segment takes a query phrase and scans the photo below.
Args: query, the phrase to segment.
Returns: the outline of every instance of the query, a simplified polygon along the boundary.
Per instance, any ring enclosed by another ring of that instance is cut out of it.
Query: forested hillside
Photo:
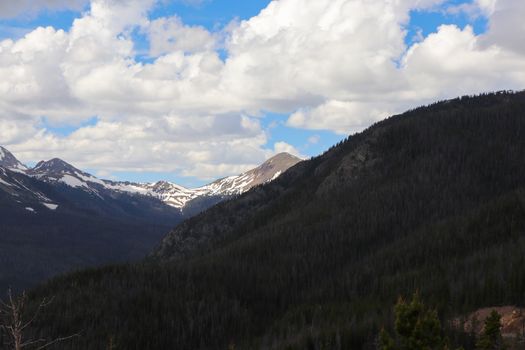
[[[80,272],[54,280],[30,293],[34,304],[44,297],[54,297],[54,301],[34,324],[32,337],[53,337],[81,332],[81,336],[61,345],[64,349],[160,349],[373,349],[380,329],[390,324],[392,307],[399,295],[410,295],[417,290],[428,304],[437,307],[443,320],[483,306],[496,305],[523,305],[525,300],[525,94],[503,92],[442,102],[387,119],[337,145],[321,156],[298,164],[269,185],[256,187],[238,198],[218,205],[180,225],[168,235],[149,260],[141,264],[110,267]],[[452,344],[472,348],[472,339],[450,333]]]

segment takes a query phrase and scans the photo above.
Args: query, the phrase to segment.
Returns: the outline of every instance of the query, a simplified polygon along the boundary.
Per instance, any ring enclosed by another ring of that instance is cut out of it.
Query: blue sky
[[[256,0],[244,1],[232,0],[170,1],[160,0],[148,12],[148,19],[152,21],[158,18],[178,16],[186,26],[201,26],[211,33],[221,32],[230,22],[246,20],[258,15],[271,1]],[[289,118],[293,111],[281,113],[264,108],[254,116],[267,138],[266,144],[260,146],[264,149],[272,149],[278,142],[286,142],[304,157],[315,156],[346,137],[345,133],[333,127],[311,127],[291,126]],[[488,31],[488,18],[478,15],[474,16],[464,11],[454,12],[446,10],[451,7],[472,4],[471,0],[452,0],[434,8],[422,10],[414,10],[410,12],[410,22],[405,26],[406,34],[404,40],[408,47],[436,32],[442,24],[453,24],[462,29],[469,25],[473,27],[475,35],[480,35]],[[14,18],[0,19],[0,39],[19,39],[36,28],[49,26],[68,32],[73,25],[73,21],[89,11],[89,3],[80,11],[43,9],[39,12],[23,12]],[[179,171],[116,171],[88,165],[83,167],[95,173],[103,173],[120,180],[145,181],[167,180],[191,187],[202,185],[209,181],[205,177],[219,177],[224,175],[210,176],[183,175],[183,165],[178,165]],[[37,115],[36,128],[45,130],[59,140],[68,138],[77,130],[88,127],[96,127],[102,119],[96,115],[80,118],[71,118],[71,123],[61,118],[52,118],[45,114]],[[146,65],[154,63],[157,58],[148,56],[149,43],[148,37],[138,29],[133,32],[133,44],[138,55],[133,59]],[[219,56],[224,62],[228,57],[227,51],[220,51]],[[36,158],[28,161],[35,162]]]

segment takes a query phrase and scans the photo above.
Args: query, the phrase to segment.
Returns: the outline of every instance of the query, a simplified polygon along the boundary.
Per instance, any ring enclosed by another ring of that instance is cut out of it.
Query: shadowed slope
[[[34,330],[40,334],[71,334],[84,329],[84,336],[71,344],[72,349],[104,348],[111,338],[124,349],[224,349],[234,343],[237,349],[303,349],[308,348],[347,349],[372,348],[379,328],[389,320],[391,307],[400,293],[407,295],[418,289],[429,304],[437,306],[447,317],[486,305],[519,305],[525,292],[525,160],[525,93],[499,93],[449,101],[414,110],[384,121],[336,146],[320,157],[297,164],[272,183],[257,187],[235,199],[218,205],[176,227],[164,240],[153,256],[157,262],[87,271],[55,280],[33,292],[33,298],[56,295],[56,305]]]

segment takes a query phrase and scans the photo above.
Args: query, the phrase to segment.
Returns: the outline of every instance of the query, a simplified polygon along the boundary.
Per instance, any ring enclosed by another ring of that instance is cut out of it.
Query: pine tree
[[[400,298],[394,309],[395,315],[394,337],[387,333],[384,329],[379,336],[379,350],[448,350],[447,342],[442,337],[441,324],[436,311],[426,307],[421,300],[418,293],[415,293],[411,301],[407,302]]]
[[[483,332],[478,341],[476,345],[476,349],[481,350],[502,350],[506,349],[501,333],[501,317],[496,310],[492,310],[491,314],[486,318]]]

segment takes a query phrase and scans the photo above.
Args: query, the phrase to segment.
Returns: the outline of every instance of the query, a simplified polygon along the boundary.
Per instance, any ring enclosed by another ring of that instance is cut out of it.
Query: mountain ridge
[[[5,148],[1,146],[0,147],[0,166],[16,171],[25,171],[29,169],[19,161],[16,158],[12,153]]]
[[[245,192],[253,187],[275,179],[289,167],[298,163],[301,159],[285,152],[274,155],[259,166],[244,173],[219,179],[203,186],[191,189],[177,184],[162,180],[152,183],[140,183],[125,181],[116,181],[100,179],[79,169],[59,158],[39,162],[32,168],[28,168],[20,162],[6,149],[2,147],[0,151],[6,154],[4,164],[11,163],[10,169],[14,168],[28,175],[49,183],[63,183],[71,187],[82,188],[90,192],[97,193],[102,190],[125,192],[151,196],[161,200],[165,203],[182,211],[187,203],[201,197],[215,197],[219,200],[228,198]]]

